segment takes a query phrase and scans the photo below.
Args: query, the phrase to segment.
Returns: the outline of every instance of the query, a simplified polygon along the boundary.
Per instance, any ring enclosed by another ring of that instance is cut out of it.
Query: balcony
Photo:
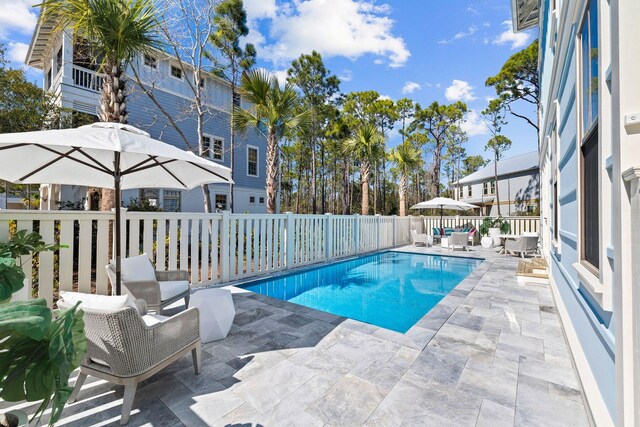
[[[72,79],[74,86],[80,87],[86,89],[97,92],[101,91],[102,87],[104,83],[104,79],[103,75],[94,71],[75,65],[73,65],[72,72]]]

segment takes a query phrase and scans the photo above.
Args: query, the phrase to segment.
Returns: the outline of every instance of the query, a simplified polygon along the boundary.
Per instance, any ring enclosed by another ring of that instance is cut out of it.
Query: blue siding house
[[[39,21],[26,58],[26,64],[44,71],[44,88],[56,94],[62,106],[97,117],[102,79],[91,67],[79,52],[75,52],[73,37],[70,31],[54,32],[51,23]],[[194,80],[191,72],[176,71],[176,59],[160,51],[156,54],[142,55],[131,65],[136,68],[145,89],[152,91],[157,101],[173,119],[195,151],[198,147],[196,117],[193,112],[193,95],[186,79]],[[244,134],[236,134],[235,138],[233,174],[234,212],[266,213],[265,168],[266,138],[255,129]],[[230,86],[224,81],[212,75],[204,77],[203,89],[206,111],[203,123],[203,141],[209,148],[209,158],[231,168],[230,145],[230,109],[232,96]],[[185,142],[164,114],[134,80],[128,69],[127,96],[128,123],[146,131],[153,137],[183,149],[188,149]],[[175,189],[147,189],[129,190],[122,192],[125,205],[131,198],[146,198],[166,211],[204,212],[202,190],[198,188],[190,191],[183,191]],[[57,209],[58,202],[77,202],[84,199],[88,209],[96,206],[99,192],[85,187],[64,186],[59,188],[49,185],[42,189],[48,196],[42,208]],[[228,210],[230,206],[230,185],[224,184],[210,185],[212,203],[220,210]]]
[[[512,0],[513,24],[517,31],[537,26],[540,37],[539,67],[540,87],[539,139],[541,188],[541,213],[543,252],[549,266],[551,283],[591,414],[596,425],[640,426],[640,199],[638,182],[640,175],[640,34],[640,3],[636,0]]]

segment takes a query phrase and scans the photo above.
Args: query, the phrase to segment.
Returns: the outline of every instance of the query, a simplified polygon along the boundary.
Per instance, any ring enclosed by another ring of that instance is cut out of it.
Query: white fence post
[[[393,215],[393,220],[392,225],[393,223],[392,230],[392,245],[394,248],[397,244],[397,225],[396,221],[397,217],[396,215]]]
[[[360,216],[357,214],[355,214],[354,227],[353,226],[354,234],[355,248],[354,253],[360,253]]]
[[[294,235],[294,220],[292,212],[286,212],[286,226],[285,239],[286,250],[285,248],[286,263],[285,268],[288,269],[292,268],[294,263],[294,244],[295,240]]]
[[[222,211],[221,236],[220,248],[221,264],[221,279],[223,283],[229,280],[230,272],[230,268],[229,261],[230,257],[229,250],[230,219],[230,215],[229,211]]]
[[[381,224],[381,215],[379,214],[375,214],[376,232],[376,250],[380,250],[380,242]]]
[[[325,216],[326,225],[325,226],[325,237],[324,235],[325,250],[324,248],[325,258],[328,260],[332,258],[333,256],[332,250],[333,246],[333,219],[331,213],[326,213]]]

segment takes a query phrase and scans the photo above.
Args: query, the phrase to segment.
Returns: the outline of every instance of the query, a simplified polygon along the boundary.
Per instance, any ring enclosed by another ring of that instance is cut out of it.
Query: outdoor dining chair
[[[87,340],[87,351],[72,393],[68,401],[73,403],[88,375],[102,379],[112,383],[124,386],[124,396],[120,424],[124,425],[128,422],[138,384],[187,354],[192,352],[195,374],[199,374],[201,366],[201,349],[199,313],[198,308],[191,308],[171,317],[152,314],[147,314],[144,300],[133,300],[129,295],[115,296],[94,295],[72,292],[61,292],[61,299],[57,302],[59,309],[71,308],[77,302],[81,302],[79,307],[83,310],[84,330]]]
[[[523,258],[528,254],[535,255],[538,251],[538,241],[539,237],[536,235],[524,235],[516,239],[511,240],[511,239],[506,240],[504,248],[505,252],[513,255],[518,254]]]
[[[135,299],[144,299],[149,310],[155,311],[159,314],[163,314],[163,309],[169,305],[184,298],[186,307],[189,303],[190,291],[188,272],[184,270],[156,271],[146,253],[141,255],[122,259],[121,263],[122,291],[131,295]],[[112,286],[115,290],[115,267],[113,263],[106,266],[107,273]]]

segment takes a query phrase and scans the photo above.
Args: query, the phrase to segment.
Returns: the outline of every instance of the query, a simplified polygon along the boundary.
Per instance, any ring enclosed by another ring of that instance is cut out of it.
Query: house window
[[[249,199],[249,203],[251,204],[255,204],[255,196],[250,196]]]
[[[181,212],[181,195],[180,191],[174,190],[165,190],[163,200],[163,210],[166,212]]]
[[[233,105],[239,107],[241,106],[241,96],[239,93],[235,92],[233,94]]]
[[[215,205],[217,210],[227,210],[227,195],[225,194],[216,194],[215,197]]]
[[[223,160],[223,143],[222,139],[209,136],[210,135],[203,135],[203,156],[210,158],[214,160]]]
[[[557,144],[558,146],[557,133],[557,125],[554,125],[552,130],[551,143],[551,157],[553,193],[552,195],[553,199],[553,236],[555,241],[559,242],[559,212],[560,208],[559,197],[559,188],[558,179],[559,175],[558,164],[558,151]]]
[[[171,76],[178,79],[182,79],[182,72],[181,68],[171,65]]]
[[[156,69],[157,67],[157,61],[156,57],[149,55],[145,54],[144,57],[144,65],[153,69]]]
[[[260,197],[259,200],[259,204],[263,205],[265,203],[265,199],[264,197]]]
[[[62,53],[63,48],[61,46],[56,55],[56,75],[57,75],[62,67],[62,59],[63,51]]]
[[[598,23],[597,8],[597,2],[592,0],[588,6],[580,33],[581,59],[580,63],[581,91],[580,89],[582,115],[581,172],[581,240],[581,259],[589,267],[597,272],[599,268],[600,246],[599,201],[600,186],[599,181],[599,167],[598,94],[598,72],[599,68],[597,32]]]
[[[472,196],[472,188],[470,184],[468,187],[467,185],[467,197],[471,198]]]
[[[206,87],[206,79],[205,77],[201,77],[199,81],[199,87],[203,89],[207,88]]]
[[[141,201],[145,200],[152,206],[158,206],[159,198],[159,190],[157,189],[140,189],[139,193],[140,195],[140,199]]]
[[[258,176],[258,149],[255,147],[247,147],[247,174],[250,176]]]
[[[496,185],[495,181],[485,181],[483,184],[483,194],[486,195],[494,195],[496,190]]]

